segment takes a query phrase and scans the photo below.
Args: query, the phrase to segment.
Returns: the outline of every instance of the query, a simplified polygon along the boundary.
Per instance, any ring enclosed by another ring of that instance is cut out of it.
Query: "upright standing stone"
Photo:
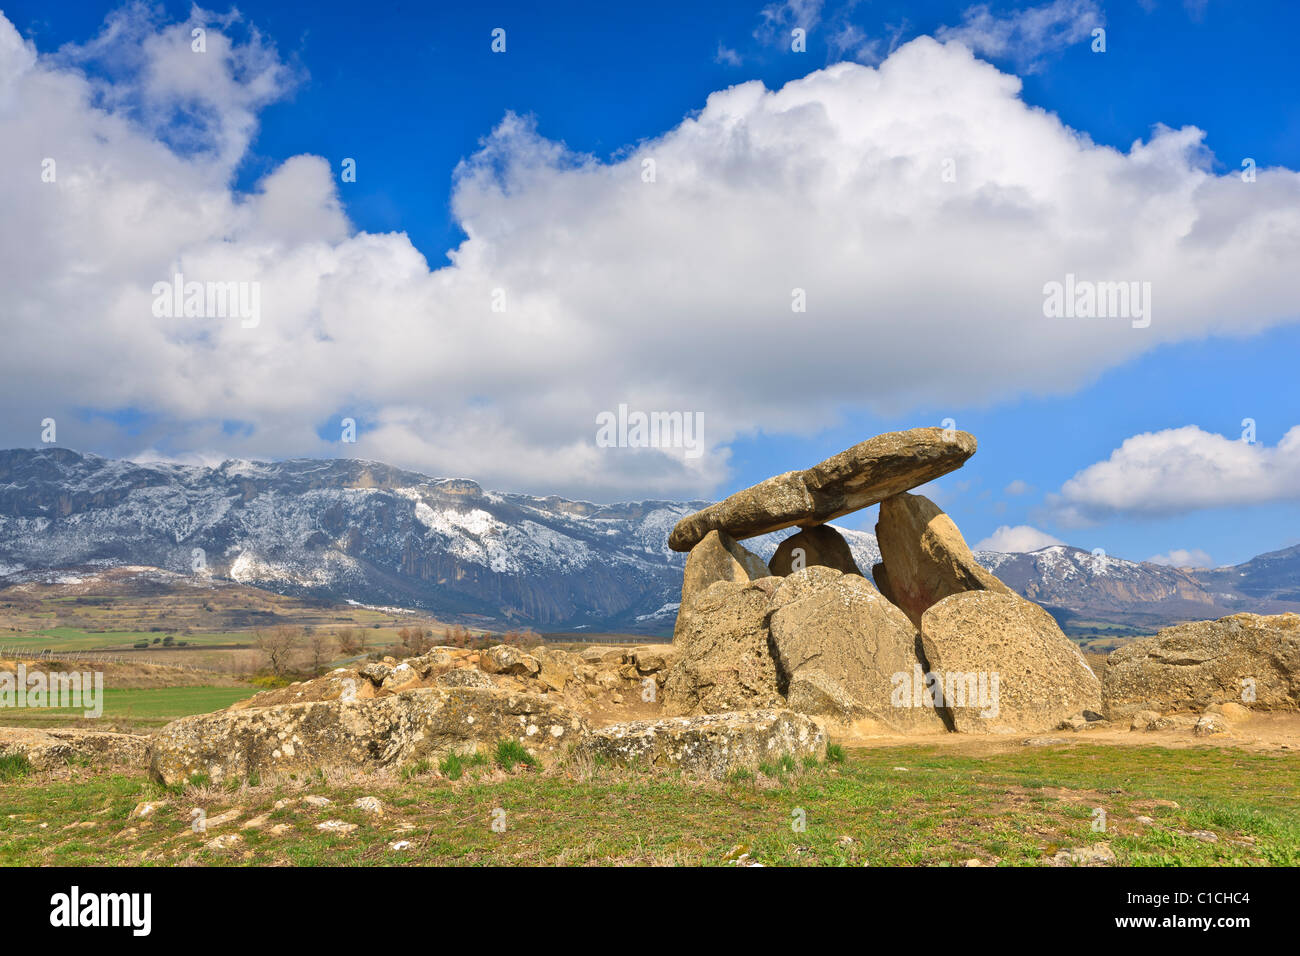
[[[945,597],[966,591],[985,590],[1012,595],[1013,591],[976,562],[957,527],[947,515],[926,497],[901,493],[882,502],[876,532],[884,566],[876,565],[873,572],[880,590],[918,626],[925,611]]]
[[[784,576],[803,568],[817,566],[832,568],[843,573],[861,575],[848,543],[840,533],[828,525],[821,525],[802,530],[781,542],[767,567],[772,575]]]

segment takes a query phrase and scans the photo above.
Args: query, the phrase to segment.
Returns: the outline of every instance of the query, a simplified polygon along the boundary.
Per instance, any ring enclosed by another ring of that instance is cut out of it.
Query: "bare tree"
[[[292,656],[297,649],[301,638],[301,630],[282,625],[267,631],[258,630],[254,632],[254,643],[264,656],[266,664],[275,676],[282,677],[289,668]]]
[[[361,654],[364,648],[365,639],[363,630],[355,630],[351,628],[342,628],[336,634],[336,638],[340,655],[347,657],[352,657]]]
[[[308,637],[308,646],[311,658],[311,667],[313,676],[317,676],[324,672],[328,663],[332,659],[331,648],[331,636],[313,630]]]

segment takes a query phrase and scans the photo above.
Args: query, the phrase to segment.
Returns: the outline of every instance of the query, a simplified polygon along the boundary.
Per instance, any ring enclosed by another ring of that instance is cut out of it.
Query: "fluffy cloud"
[[[1181,568],[1193,567],[1200,568],[1207,568],[1212,566],[1210,555],[1201,549],[1172,549],[1166,554],[1158,554],[1147,559],[1149,563]]]
[[[1208,432],[1194,425],[1131,436],[1104,461],[1089,466],[1070,478],[1050,503],[1067,524],[1079,524],[1117,514],[1165,515],[1208,508],[1300,499],[1300,426],[1290,428],[1274,448]]]
[[[1021,525],[1013,526],[999,526],[994,533],[976,544],[973,550],[1014,553],[1035,551],[1045,547],[1065,544],[1062,540],[1031,526]]]
[[[328,162],[312,155],[289,158],[246,195],[229,188],[265,105],[296,80],[255,30],[196,11],[186,23],[166,25],[131,7],[86,46],[40,55],[0,16],[0,200],[8,241],[0,265],[4,329],[1,444],[35,445],[41,418],[56,417],[61,444],[119,454],[275,456],[348,454],[515,489],[605,497],[709,495],[727,478],[729,441],[758,431],[810,434],[832,424],[846,406],[895,415],[916,407],[955,408],[1024,393],[1068,393],[1106,369],[1163,343],[1224,332],[1240,335],[1295,318],[1292,266],[1300,257],[1300,175],[1266,168],[1252,185],[1211,172],[1199,129],[1159,129],[1125,153],[1100,146],[1020,99],[1020,81],[975,58],[967,48],[922,37],[899,48],[877,68],[843,62],[771,91],[754,81],[711,94],[699,113],[609,162],[573,154],[510,114],[458,168],[450,190],[466,240],[435,270],[402,234],[361,233],[347,221]],[[1153,282],[1153,324],[1144,330],[1123,321],[1044,319],[1042,286],[1065,275]],[[596,416],[623,403],[634,409],[704,413],[706,454],[689,459],[679,450],[596,448]],[[151,287],[178,271],[191,280],[260,283],[262,322],[153,317]],[[112,35],[132,37],[132,55],[105,65]],[[341,417],[361,423],[358,444],[339,444]],[[193,23],[207,23],[207,54],[189,51]],[[43,158],[57,160],[57,181],[41,182]],[[791,312],[793,290],[805,290],[807,312]],[[646,159],[655,160],[654,182],[643,181]],[[817,373],[791,375],[793,359]]]

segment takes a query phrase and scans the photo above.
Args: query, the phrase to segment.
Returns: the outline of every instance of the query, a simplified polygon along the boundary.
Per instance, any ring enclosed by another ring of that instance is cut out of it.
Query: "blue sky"
[[[1294,170],[1300,169],[1300,101],[1292,40],[1300,26],[1294,3],[660,3],[651,8],[602,4],[476,4],[382,10],[381,5],[240,3],[238,23],[172,2],[137,28],[159,33],[188,19],[228,34],[236,44],[263,44],[248,70],[275,60],[276,92],[214,96],[210,108],[252,120],[246,144],[238,131],[230,158],[167,187],[200,193],[223,181],[236,206],[296,156],[357,160],[356,183],[335,184],[341,227],[326,202],[301,200],[334,244],[358,234],[404,234],[429,271],[451,266],[470,219],[497,240],[493,255],[504,256],[521,224],[591,221],[558,199],[553,212],[544,195],[561,195],[582,161],[609,170],[697,115],[713,92],[760,80],[768,91],[844,60],[879,68],[894,49],[922,36],[963,41],[1004,74],[1020,77],[1026,117],[1037,107],[1091,144],[1126,154],[1156,128],[1193,126],[1205,132],[1187,165],[1229,186],[1244,156],[1281,173],[1276,199],[1223,231],[1272,229],[1282,244],[1251,251],[1251,262],[1296,249]],[[103,453],[202,459],[324,453],[376,457],[440,474],[466,474],[494,487],[595,497],[716,497],[784,470],[802,467],[874,433],[952,419],[979,438],[981,451],[960,471],[932,489],[973,545],[1006,525],[1137,560],[1181,550],[1198,563],[1234,563],[1300,541],[1297,474],[1287,454],[1271,451],[1300,422],[1300,298],[1276,302],[1286,264],[1221,294],[1205,316],[1133,345],[1137,330],[1072,364],[1070,352],[1090,349],[1091,340],[1026,351],[1024,363],[1041,369],[1063,359],[1058,383],[1050,370],[957,388],[867,388],[889,378],[901,350],[925,353],[940,325],[920,323],[913,337],[896,330],[911,320],[904,307],[891,318],[894,334],[879,351],[858,343],[863,389],[848,381],[784,412],[766,405],[727,418],[749,395],[814,382],[851,312],[823,326],[812,311],[806,350],[774,339],[778,364],[698,397],[655,373],[648,354],[597,353],[590,360],[616,371],[621,361],[631,398],[681,394],[683,406],[726,422],[723,440],[704,470],[645,471],[645,455],[613,463],[571,455],[575,438],[566,429],[530,422],[527,441],[499,461],[468,447],[511,449],[508,429],[489,414],[473,430],[446,426],[501,408],[496,396],[501,376],[525,389],[534,372],[465,351],[464,362],[481,366],[457,388],[464,405],[429,395],[428,407],[443,409],[437,422],[401,410],[425,402],[418,380],[398,393],[381,395],[328,365],[344,381],[337,401],[314,394],[294,403],[293,375],[279,375],[275,396],[245,408],[233,397],[229,408],[203,408],[276,374],[261,371],[219,382],[190,408],[180,393],[108,384],[78,396],[62,419],[60,444]],[[3,14],[51,66],[125,92],[120,109],[157,141],[169,142],[177,116],[158,119],[150,110],[165,101],[131,87],[136,68],[117,53],[85,51],[114,7],[83,3],[16,3]],[[1221,461],[1238,453],[1193,434],[1183,452],[1170,454],[1160,441],[1101,470],[1126,440],[1192,427],[1236,440],[1245,418],[1255,419],[1257,446],[1264,459]],[[42,402],[61,408],[59,377],[86,366],[54,359],[54,373],[9,406],[5,445],[33,445]],[[539,187],[526,173],[499,194],[472,177],[498,162],[488,142],[509,113],[533,123],[525,135],[500,139],[501,169],[537,161],[551,178]],[[532,405],[569,412],[563,392],[548,379],[582,375],[583,362],[564,351],[559,363],[537,360]],[[399,337],[426,320],[411,301],[375,303],[399,314],[376,338]],[[363,441],[348,447],[327,439],[350,413],[360,422]],[[602,337],[598,326],[555,319],[555,339]],[[1019,341],[999,328],[954,325],[954,335],[1001,338],[1013,354]],[[616,384],[592,388],[595,409],[624,400]],[[293,202],[316,188],[310,169],[286,188]],[[807,53],[792,52],[789,28],[809,23]],[[1104,54],[1092,52],[1087,28],[1094,21],[1107,31]],[[1056,11],[1057,28],[1034,32],[1034,11]],[[1178,484],[1214,484],[1218,474],[1234,487],[1211,495]],[[282,401],[301,429],[262,412]],[[507,29],[507,53],[494,55],[489,32]],[[462,331],[439,332],[449,352],[465,346]],[[1159,299],[1189,269],[1171,264]],[[1224,200],[1198,206],[1202,221],[1214,222]],[[398,252],[391,258],[401,276],[421,270]],[[1128,496],[1115,486],[1152,483],[1148,495]],[[618,314],[625,304],[611,296],[591,308]],[[236,212],[222,242],[243,241]],[[1160,496],[1160,469],[1173,469],[1167,501]],[[470,176],[458,213],[456,178]],[[1112,241],[1101,227],[1087,247]],[[1071,201],[1088,203],[1089,179]],[[871,528],[872,513],[844,523]]]

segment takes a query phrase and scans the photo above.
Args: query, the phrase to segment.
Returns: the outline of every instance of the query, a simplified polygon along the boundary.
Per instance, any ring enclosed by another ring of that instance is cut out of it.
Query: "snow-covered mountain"
[[[409,607],[503,625],[518,623],[544,628],[672,629],[685,556],[667,549],[667,535],[677,520],[708,502],[650,501],[610,505],[487,491],[471,480],[434,478],[373,462],[350,460],[228,461],[215,468],[121,461],[57,449],[0,451],[0,577],[13,578],[52,568],[147,565],[178,572],[221,577],[279,592]],[[879,559],[873,535],[847,530],[857,557],[868,564]],[[746,543],[769,558],[781,536],[773,534]]]
[[[353,460],[228,461],[215,468],[111,460],[58,448],[0,451],[0,579],[12,580],[50,569],[142,565],[193,575],[226,578],[281,593],[421,609],[440,616],[470,618],[490,627],[524,624],[547,630],[574,629],[668,632],[675,617],[685,556],[667,549],[667,535],[677,520],[708,502],[647,501],[612,505],[487,491],[468,479],[430,477],[379,463]],[[1233,569],[1219,569],[1213,594],[1199,574],[1057,546],[1026,554],[977,553],[978,560],[1017,590],[1067,620],[1121,622],[1139,629],[1246,608],[1253,598],[1230,588]],[[841,528],[864,574],[880,559],[874,534]],[[745,546],[768,559],[786,531],[747,540]],[[1268,565],[1269,580],[1291,580],[1275,560]],[[1286,567],[1300,567],[1300,548]]]

